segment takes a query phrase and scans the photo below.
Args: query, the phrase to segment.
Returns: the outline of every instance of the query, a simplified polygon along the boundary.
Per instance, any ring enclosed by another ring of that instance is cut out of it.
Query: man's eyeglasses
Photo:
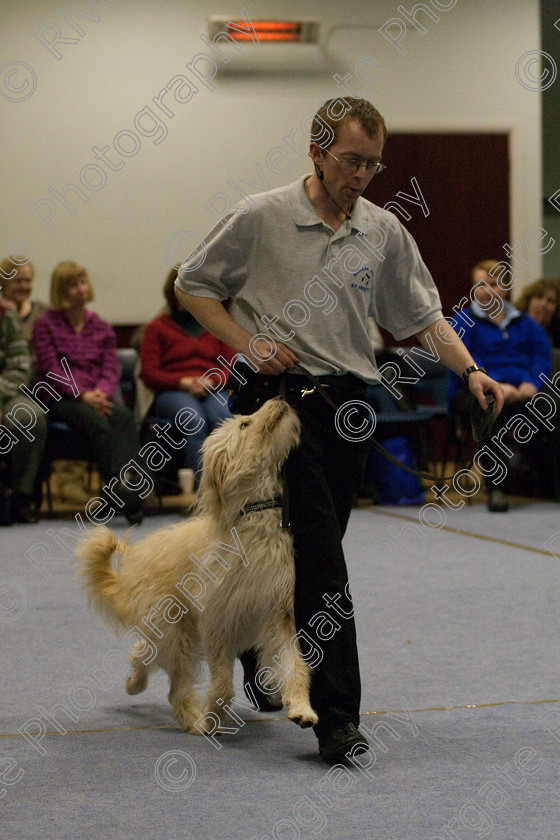
[[[380,161],[368,160],[363,160],[359,158],[351,157],[345,157],[339,158],[334,155],[327,149],[323,150],[336,160],[341,169],[346,172],[357,172],[364,164],[367,174],[375,175],[379,174],[386,169],[386,165]]]

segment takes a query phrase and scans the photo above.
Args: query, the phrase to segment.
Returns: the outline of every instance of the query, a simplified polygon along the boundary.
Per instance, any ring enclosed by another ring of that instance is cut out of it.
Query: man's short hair
[[[490,274],[492,270],[495,266],[500,265],[499,261],[494,259],[487,259],[479,262],[472,268],[471,273],[471,281],[475,284],[475,272],[481,270],[486,272]]]
[[[328,149],[336,140],[340,127],[346,119],[354,119],[358,121],[369,138],[374,139],[381,131],[384,141],[388,135],[384,119],[377,109],[368,101],[364,99],[351,97],[339,97],[325,102],[318,110],[313,119],[311,129],[311,140],[319,143],[322,149]]]

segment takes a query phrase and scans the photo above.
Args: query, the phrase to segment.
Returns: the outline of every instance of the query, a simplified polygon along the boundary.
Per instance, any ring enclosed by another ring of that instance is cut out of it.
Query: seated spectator
[[[49,309],[45,302],[31,300],[34,276],[34,266],[25,256],[11,255],[0,261],[0,269],[4,279],[2,304],[16,312],[23,325],[26,340],[31,343],[34,324],[37,319]],[[87,464],[83,462],[59,460],[55,466],[57,488],[59,497],[64,501],[84,504],[90,499],[90,494],[86,492]]]
[[[120,474],[122,468],[132,459],[137,458],[141,445],[136,421],[131,411],[113,398],[118,389],[119,367],[116,350],[116,338],[114,329],[86,306],[93,300],[93,291],[86,269],[74,262],[65,261],[58,264],[54,269],[51,280],[51,308],[36,321],[33,334],[33,346],[36,356],[38,378],[44,378],[47,372],[57,373],[57,390],[63,397],[58,401],[52,399],[49,405],[50,416],[66,423],[89,439],[102,481],[107,485],[112,483],[112,494],[104,494],[110,505],[118,511],[114,497],[119,497],[124,503],[123,511],[130,525],[141,522],[143,514],[141,498],[130,488],[135,486],[135,480],[123,485]],[[76,397],[71,383],[65,384],[69,377],[61,362],[64,358],[79,393]]]
[[[560,347],[560,286],[556,282],[545,279],[539,279],[524,288],[515,305],[520,311],[525,312],[542,326],[551,340],[553,347]]]
[[[1,518],[3,525],[12,522],[33,523],[38,521],[40,502],[40,486],[37,486],[39,469],[46,438],[47,423],[45,413],[19,389],[21,385],[30,385],[31,355],[20,320],[12,309],[6,309],[0,303],[0,424],[0,457],[8,456],[9,460],[8,468],[10,488],[3,487]],[[12,490],[13,496],[9,497],[5,490]]]
[[[48,308],[47,304],[40,301],[31,300],[35,270],[33,265],[25,256],[15,255],[9,255],[0,261],[1,289],[2,296],[1,301],[3,308],[12,310],[17,314],[23,325],[26,341],[31,342],[34,323]]]
[[[212,368],[223,367],[217,360],[220,355],[229,362],[234,351],[203,328],[189,313],[180,309],[174,291],[177,269],[172,269],[165,282],[163,292],[169,308],[169,314],[161,314],[146,325],[140,350],[141,364],[140,377],[145,386],[153,392],[153,401],[149,409],[150,414],[173,421],[177,413],[185,409],[191,409],[189,425],[194,430],[187,437],[184,466],[190,466],[196,471],[200,470],[202,444],[209,433],[226,418],[231,416],[227,404],[227,394],[222,394],[225,405],[205,388],[213,389],[219,382],[219,377],[205,376]]]
[[[380,382],[376,385],[367,385],[366,394],[369,403],[377,413],[391,413],[409,409],[410,407],[406,398],[397,399],[386,386]],[[368,335],[375,353],[378,369],[387,361],[392,361],[395,356],[386,350],[384,340],[377,324],[374,319],[370,317],[367,321],[367,329]]]
[[[505,400],[504,407],[497,419],[493,431],[493,437],[544,385],[538,374],[551,375],[551,343],[543,328],[525,313],[519,311],[508,301],[509,291],[500,285],[498,272],[493,277],[490,271],[500,264],[494,260],[486,260],[477,264],[472,271],[472,282],[476,289],[472,306],[458,314],[456,321],[463,341],[471,353],[477,364],[485,368],[490,376],[501,383]],[[471,403],[470,396],[459,377],[453,375],[450,386],[450,401],[452,409],[465,417],[469,416]],[[509,503],[503,489],[507,480],[497,481],[486,475],[486,484],[488,492],[488,509],[493,512],[506,512],[509,508]]]

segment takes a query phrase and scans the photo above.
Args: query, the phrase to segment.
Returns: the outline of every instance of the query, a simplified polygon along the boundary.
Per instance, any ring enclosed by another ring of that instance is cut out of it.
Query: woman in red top
[[[154,392],[154,399],[148,413],[172,422],[180,411],[188,412],[188,424],[193,430],[188,434],[184,465],[199,470],[201,465],[201,447],[208,434],[225,419],[231,416],[227,404],[227,394],[221,394],[225,404],[205,388],[214,389],[218,378],[206,374],[214,368],[223,366],[217,361],[219,356],[228,361],[233,357],[233,350],[203,328],[188,312],[179,309],[174,290],[177,269],[172,269],[165,282],[163,290],[169,309],[168,314],[161,314],[146,325],[140,350],[141,362],[141,378],[145,385]]]

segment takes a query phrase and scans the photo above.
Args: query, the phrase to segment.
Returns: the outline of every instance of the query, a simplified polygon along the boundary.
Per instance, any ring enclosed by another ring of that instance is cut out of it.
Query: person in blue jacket
[[[493,429],[493,436],[544,386],[539,374],[551,375],[551,342],[543,328],[531,317],[515,308],[509,301],[509,290],[505,282],[501,280],[501,264],[496,260],[485,260],[474,265],[471,275],[473,284],[472,305],[460,313],[459,319],[462,341],[471,353],[477,364],[485,368],[490,376],[501,384],[504,396],[504,407]],[[488,494],[488,510],[495,512],[506,512],[510,507],[503,488],[507,483],[507,477],[501,481],[499,474],[496,483],[490,475],[485,477]],[[459,376],[452,376],[450,383],[450,402],[453,411],[466,416],[470,410],[471,401]]]

